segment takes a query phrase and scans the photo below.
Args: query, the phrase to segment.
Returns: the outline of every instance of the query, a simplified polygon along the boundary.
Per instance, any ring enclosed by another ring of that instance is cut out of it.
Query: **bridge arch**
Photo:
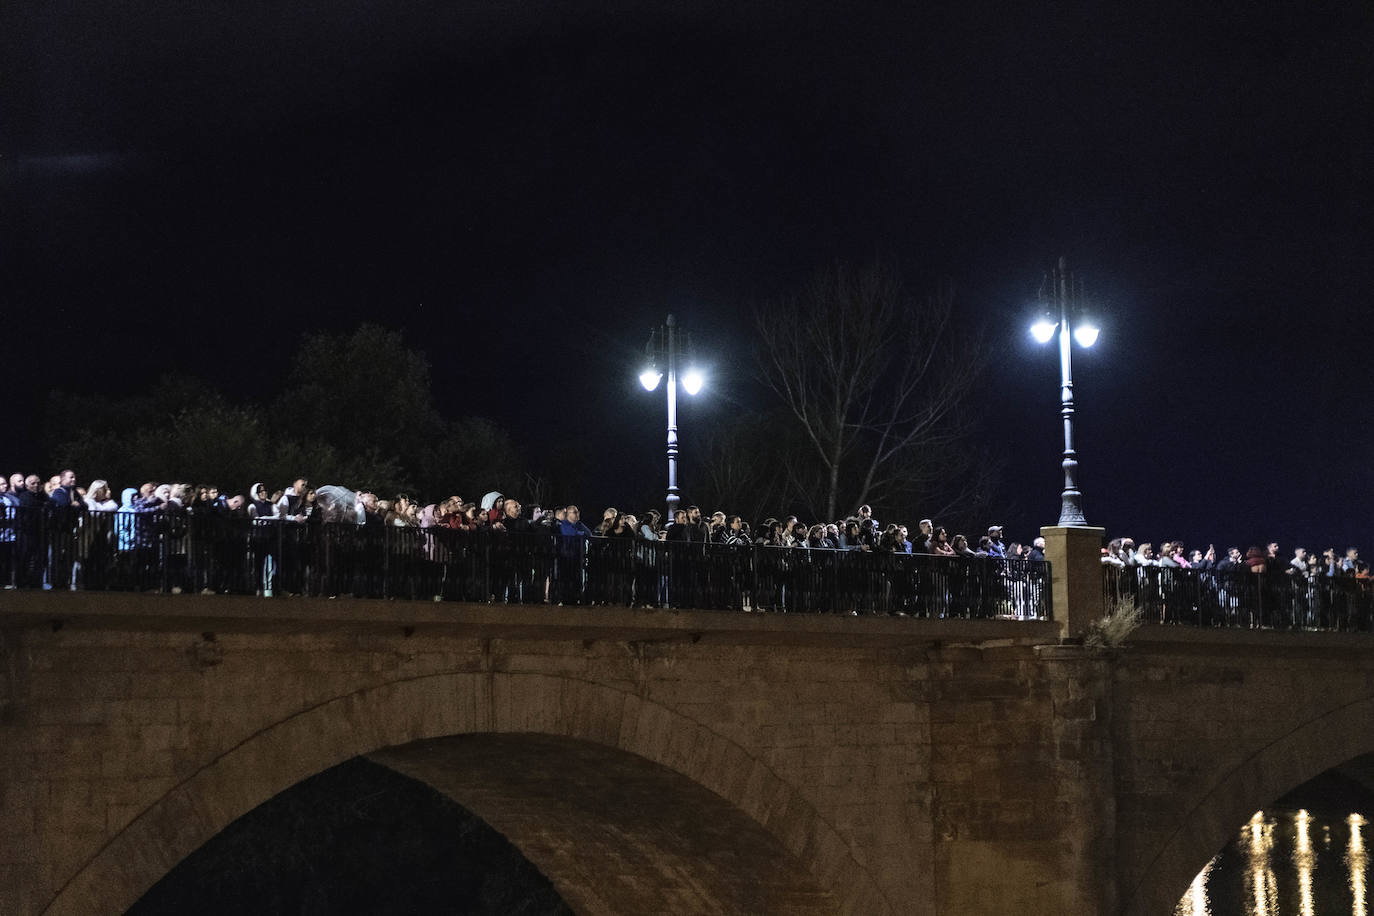
[[[777,865],[813,882],[813,903],[837,912],[882,914],[895,912],[841,836],[798,791],[745,749],[696,721],[635,694],[572,678],[526,673],[480,672],[439,674],[395,681],[328,700],[263,728],[187,777],[118,833],[60,889],[44,912],[53,916],[125,911],[154,883],[231,822],[294,784],[341,762],[364,755],[430,783],[459,802],[452,783],[422,771],[425,759],[445,754],[446,740],[459,755],[481,747],[480,735],[504,743],[505,752],[531,754],[581,746],[600,748],[591,754],[645,773],[654,768],[666,792],[688,784],[718,796],[723,804],[708,816],[738,817],[783,853]],[[521,848],[571,903],[576,899],[587,914],[619,912],[613,905],[587,900],[562,879],[547,857]],[[756,868],[758,863],[727,848],[711,863],[715,869]],[[608,832],[643,837],[631,824],[615,823]],[[507,824],[507,836],[520,848],[519,829]],[[510,740],[544,735],[545,743]],[[750,842],[745,828],[738,841]]]
[[[1183,816],[1174,832],[1145,869],[1134,887],[1121,888],[1126,916],[1154,916],[1171,913],[1195,876],[1252,815],[1296,787],[1330,769],[1374,751],[1374,694],[1334,708],[1296,727],[1257,750],[1219,777],[1210,792]]]

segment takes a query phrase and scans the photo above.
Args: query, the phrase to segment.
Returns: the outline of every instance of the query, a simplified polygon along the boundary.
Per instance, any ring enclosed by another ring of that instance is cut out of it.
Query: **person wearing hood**
[[[156,494],[160,488],[157,482],[149,481],[141,485],[131,501],[132,516],[128,516],[133,535],[134,563],[134,588],[148,588],[160,580],[157,570],[159,551],[158,526],[163,500]]]
[[[276,558],[277,533],[272,523],[279,519],[277,505],[271,500],[264,484],[256,481],[250,490],[249,515],[254,520],[253,537],[254,575],[257,580],[255,590],[261,597],[272,597],[277,563]]]
[[[126,553],[134,549],[134,520],[135,508],[134,501],[139,491],[135,488],[127,487],[122,490],[120,505],[115,511],[116,549],[121,553]]]
[[[490,491],[483,496],[480,504],[482,510],[487,516],[488,525],[501,521],[503,513],[504,495],[497,491]]]

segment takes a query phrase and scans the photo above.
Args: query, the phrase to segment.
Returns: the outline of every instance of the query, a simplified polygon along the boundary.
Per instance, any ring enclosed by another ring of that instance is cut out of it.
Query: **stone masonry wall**
[[[1042,647],[1053,635],[1023,624],[844,619],[796,621],[728,615],[521,609],[518,628],[497,608],[460,610],[390,604],[333,610],[331,619],[274,620],[264,610],[282,603],[165,598],[144,611],[111,613],[69,609],[55,627],[37,595],[17,612],[0,605],[0,774],[0,912],[38,913],[66,889],[70,899],[118,913],[191,848],[238,814],[241,799],[263,801],[299,775],[225,767],[239,753],[260,761],[290,759],[252,751],[256,743],[280,740],[278,723],[298,721],[338,758],[456,730],[545,730],[654,755],[746,810],[785,843],[849,912],[935,914],[1113,912],[1110,670],[1103,660],[1075,648]],[[107,882],[95,869],[134,820],[174,803],[189,806],[151,849],[141,839]],[[666,731],[654,740],[583,724],[632,709]],[[363,721],[362,699],[401,687],[414,688],[389,722]],[[760,799],[740,773],[765,773],[776,797]],[[591,697],[619,697],[611,714],[577,709]],[[218,800],[180,799],[202,785],[224,787]],[[524,692],[521,685],[563,684],[561,708],[552,710],[546,685]]]
[[[1116,840],[1122,912],[1142,916],[1170,911],[1196,874],[1253,813],[1310,778],[1374,748],[1374,640],[1363,634],[1201,630],[1147,625],[1139,630],[1113,662]]]

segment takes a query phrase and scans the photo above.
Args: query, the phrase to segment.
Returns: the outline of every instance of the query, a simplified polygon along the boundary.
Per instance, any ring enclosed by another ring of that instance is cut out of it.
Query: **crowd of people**
[[[639,515],[608,507],[593,523],[583,519],[577,505],[526,508],[517,498],[492,490],[475,502],[458,495],[424,505],[404,492],[385,500],[366,490],[311,485],[304,476],[275,491],[259,481],[241,494],[212,486],[149,481],[115,495],[108,480],[97,478],[82,487],[75,472],[68,469],[47,479],[18,473],[0,481],[0,573],[8,569],[7,585],[82,588],[120,572],[119,588],[137,588],[156,574],[167,591],[237,592],[378,593],[357,567],[385,565],[385,574],[408,581],[412,592],[469,600],[478,579],[486,600],[533,600],[650,604],[654,606],[775,607],[847,603],[858,607],[931,608],[1015,607],[1018,615],[1041,615],[1043,574],[1007,573],[1025,568],[1008,561],[1044,562],[1044,541],[1039,537],[1025,545],[1004,541],[1002,526],[992,525],[975,543],[924,518],[914,527],[878,523],[867,504],[834,523],[805,522],[793,516],[751,523],[721,510],[706,516],[696,505],[678,509],[666,523],[656,508]],[[933,573],[939,563],[896,562],[896,557],[994,559],[998,588],[977,584],[979,572]],[[509,556],[519,534],[546,534],[547,556],[536,547],[518,562]],[[472,544],[498,536],[503,554],[478,571]]]
[[[1374,579],[1355,546],[1339,552],[1332,546],[1315,555],[1300,545],[1287,555],[1276,541],[1242,550],[1232,545],[1222,553],[1210,544],[1206,550],[1188,550],[1182,541],[1163,541],[1157,550],[1152,542],[1137,543],[1130,537],[1112,539],[1102,551],[1107,599],[1127,600],[1146,618],[1165,623],[1309,629],[1370,629],[1374,624]]]
[[[997,524],[974,540],[923,518],[914,526],[878,522],[868,504],[833,523],[769,517],[753,524],[738,515],[687,505],[665,520],[656,508],[638,514],[607,507],[596,520],[584,520],[577,505],[526,507],[514,496],[491,490],[475,501],[456,495],[427,504],[402,492],[390,498],[340,486],[314,486],[303,476],[276,490],[259,481],[242,493],[207,485],[150,481],[116,492],[104,478],[82,484],[70,468],[46,479],[32,473],[0,477],[0,583],[3,587],[192,589],[206,593],[337,594],[751,609],[858,609],[927,615],[1040,617],[1047,613],[1044,538],[1008,542]],[[1149,619],[1224,625],[1374,627],[1374,578],[1356,548],[1282,551],[1279,545],[1194,549],[1177,540],[1155,544],[1121,536],[1102,549],[1107,600],[1127,598]],[[990,561],[945,565],[921,557]]]
[[[1244,551],[1233,545],[1222,554],[1211,544],[1205,551],[1197,549],[1187,550],[1183,541],[1163,541],[1157,551],[1151,541],[1136,545],[1133,538],[1113,538],[1102,552],[1102,564],[1119,568],[1169,568],[1227,572],[1235,570],[1288,576],[1306,580],[1322,577],[1348,577],[1366,579],[1371,577],[1370,568],[1360,559],[1358,548],[1349,546],[1342,553],[1330,546],[1317,555],[1302,546],[1294,547],[1291,556],[1285,556],[1278,542],[1269,542],[1264,548],[1254,544]]]
[[[833,522],[806,522],[793,515],[778,519],[770,517],[753,526],[739,516],[717,511],[706,517],[697,505],[679,509],[667,524],[655,508],[640,516],[608,507],[594,527],[582,522],[579,506],[532,507],[528,514],[518,499],[492,490],[475,503],[457,495],[423,506],[403,492],[388,500],[368,490],[351,490],[341,487],[313,488],[304,476],[272,492],[262,483],[254,483],[246,493],[231,494],[214,485],[148,482],[124,489],[116,502],[109,482],[98,478],[80,486],[75,471],[69,469],[49,478],[18,473],[0,481],[0,506],[70,510],[80,512],[141,512],[198,513],[299,523],[333,521],[406,527],[524,531],[541,526],[566,535],[643,538],[655,540],[955,556],[1044,560],[1044,538],[1025,543],[1004,541],[1002,527],[994,524],[974,542],[922,518],[913,533],[906,524],[879,524],[866,504],[853,515]]]

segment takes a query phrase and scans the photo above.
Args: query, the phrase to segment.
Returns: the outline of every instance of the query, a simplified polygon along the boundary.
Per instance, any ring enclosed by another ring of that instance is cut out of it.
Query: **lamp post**
[[[1078,463],[1073,437],[1074,400],[1071,367],[1071,338],[1084,348],[1091,347],[1097,340],[1099,329],[1081,315],[1081,288],[1074,285],[1074,279],[1067,269],[1065,258],[1061,257],[1052,276],[1049,303],[1051,307],[1030,329],[1035,340],[1042,344],[1048,343],[1058,329],[1061,370],[1061,416],[1063,420],[1064,442],[1063,462],[1064,486],[1061,496],[1061,513],[1058,526],[1087,527],[1082,508],[1081,494],[1076,481]],[[1077,325],[1071,328],[1071,305]],[[1058,321],[1054,320],[1054,305],[1058,311]]]
[[[671,523],[680,502],[677,480],[678,441],[677,426],[677,365],[679,357],[685,357],[688,367],[681,380],[682,387],[688,395],[696,395],[704,383],[704,374],[693,364],[689,334],[678,329],[674,315],[669,314],[664,326],[654,330],[646,347],[646,367],[639,377],[641,383],[647,391],[655,390],[663,376],[658,366],[666,366],[667,376],[666,394],[667,398],[667,447],[668,481],[665,524]]]

